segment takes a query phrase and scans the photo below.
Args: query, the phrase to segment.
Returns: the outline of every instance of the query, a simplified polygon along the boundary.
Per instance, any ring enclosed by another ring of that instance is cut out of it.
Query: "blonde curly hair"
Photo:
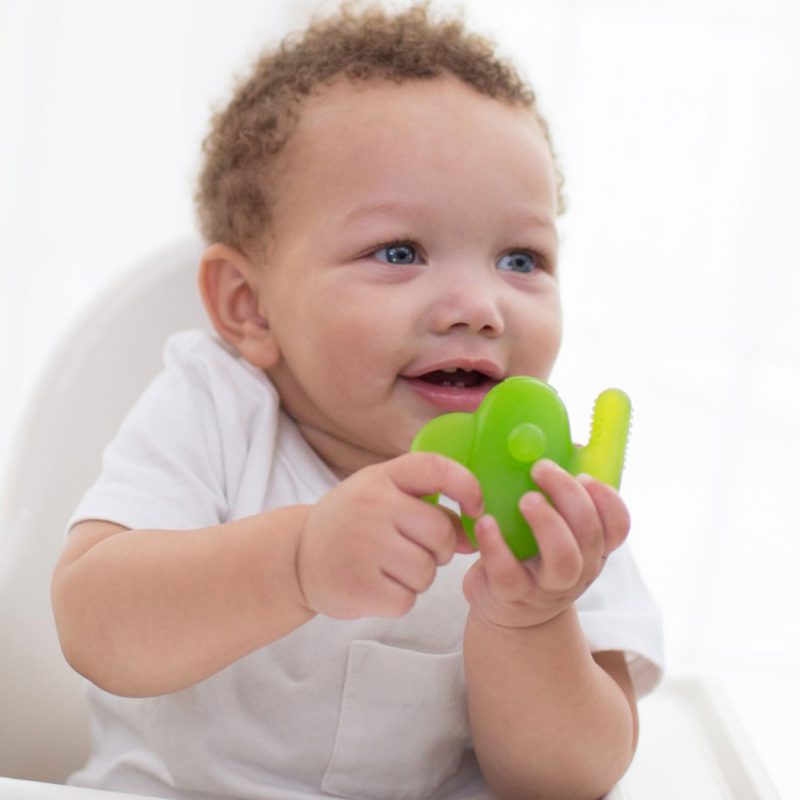
[[[261,251],[270,222],[269,169],[287,140],[302,109],[303,100],[315,90],[342,75],[354,80],[380,78],[398,81],[431,79],[448,72],[485,95],[533,111],[553,152],[548,126],[537,110],[535,93],[510,64],[498,57],[490,40],[466,31],[461,18],[435,19],[427,2],[393,13],[373,5],[361,10],[346,2],[337,15],[313,21],[303,33],[287,36],[276,50],[266,52],[257,60],[248,76],[237,88],[228,106],[212,117],[210,131],[203,143],[203,159],[195,199],[200,229],[207,242],[222,242],[250,254]],[[562,176],[556,164],[559,212],[563,212]]]

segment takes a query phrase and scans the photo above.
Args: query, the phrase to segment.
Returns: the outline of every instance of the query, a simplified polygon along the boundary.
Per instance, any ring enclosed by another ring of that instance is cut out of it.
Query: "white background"
[[[593,397],[606,386],[619,385],[634,398],[634,430],[623,487],[634,517],[633,548],[665,615],[670,674],[713,674],[728,692],[783,796],[800,796],[793,751],[800,740],[799,528],[796,504],[800,426],[800,7],[796,0],[497,0],[466,3],[468,21],[496,38],[536,86],[566,174],[569,209],[562,226],[566,342],[553,382],[567,402],[577,439],[586,436]],[[199,147],[211,107],[225,101],[232,79],[262,47],[303,22],[314,2],[239,0],[0,0],[0,461],[6,451],[37,370],[63,330],[90,297],[131,262],[193,230],[192,194]]]

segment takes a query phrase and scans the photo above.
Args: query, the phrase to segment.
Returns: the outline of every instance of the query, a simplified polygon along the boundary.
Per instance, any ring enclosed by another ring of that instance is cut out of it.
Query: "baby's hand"
[[[483,510],[481,489],[477,480],[465,467],[441,455],[421,452],[403,455],[393,460],[365,468],[347,478],[311,508],[300,536],[297,559],[298,580],[310,610],[340,619],[353,619],[364,616],[402,616],[412,609],[418,594],[426,590],[434,580],[438,567],[449,562],[457,551],[472,551],[456,515],[425,501],[424,496],[442,493],[459,503],[467,513],[478,516]]]
[[[535,532],[540,551],[535,558],[519,562],[508,548],[494,519],[487,515],[477,521],[475,531],[482,558],[470,569],[465,579],[464,592],[471,606],[484,620],[506,627],[530,627],[549,621],[566,609],[587,589],[600,573],[609,554],[623,543],[628,533],[630,522],[627,508],[618,493],[607,485],[586,475],[575,478],[552,461],[542,460],[535,464],[532,475],[536,483],[551,501],[550,505],[543,494],[531,491],[520,499],[520,511]]]

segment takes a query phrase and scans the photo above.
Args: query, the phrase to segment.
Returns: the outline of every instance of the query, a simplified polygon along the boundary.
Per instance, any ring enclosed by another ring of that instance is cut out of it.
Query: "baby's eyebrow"
[[[554,218],[549,214],[542,214],[537,212],[529,213],[526,212],[518,216],[510,217],[510,221],[521,228],[530,228],[543,229],[556,235],[557,230]]]
[[[355,222],[370,216],[386,216],[412,218],[425,215],[426,211],[424,205],[420,203],[411,203],[403,201],[388,200],[386,201],[370,202],[357,206],[346,214],[344,218],[345,223]]]
[[[372,215],[401,217],[413,217],[422,216],[427,218],[430,210],[423,203],[389,200],[370,202],[359,205],[347,212],[344,218],[343,222],[353,222]],[[543,228],[556,234],[556,225],[552,214],[526,211],[518,215],[509,215],[508,222],[520,228]]]

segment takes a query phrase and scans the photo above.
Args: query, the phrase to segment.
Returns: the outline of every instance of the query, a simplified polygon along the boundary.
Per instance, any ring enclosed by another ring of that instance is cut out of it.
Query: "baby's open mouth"
[[[468,388],[480,386],[486,382],[491,380],[488,376],[476,370],[457,368],[437,370],[418,376],[421,381],[443,387]]]
[[[499,381],[486,373],[476,369],[454,367],[434,370],[406,379],[411,387],[426,402],[445,411],[464,411],[471,412],[476,409],[484,397]]]

